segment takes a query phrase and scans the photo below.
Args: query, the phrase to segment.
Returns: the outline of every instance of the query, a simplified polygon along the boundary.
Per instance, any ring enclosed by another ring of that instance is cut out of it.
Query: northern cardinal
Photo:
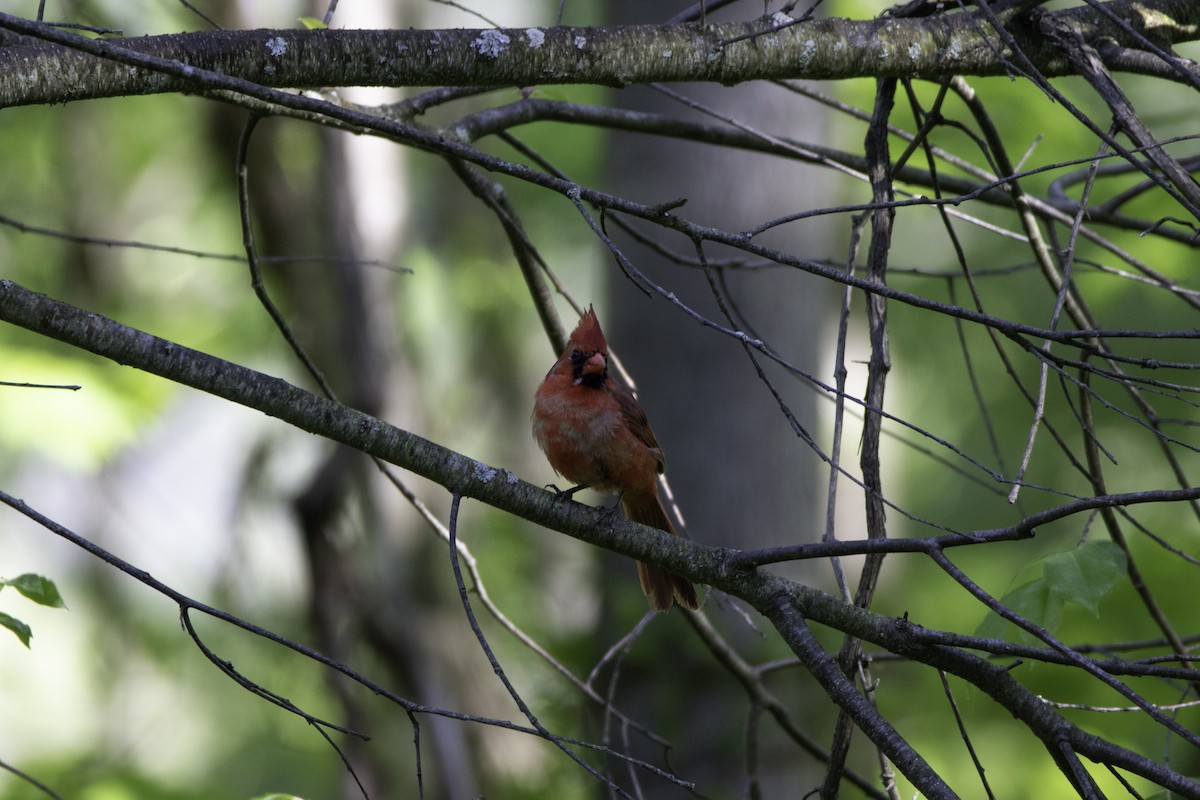
[[[664,469],[664,456],[645,414],[630,392],[610,377],[608,370],[608,347],[594,311],[589,307],[572,333],[564,351],[537,390],[532,418],[533,435],[556,472],[577,485],[570,493],[586,488],[619,493],[620,503],[628,519],[675,534],[658,496],[657,477]],[[698,608],[697,596],[691,582],[640,560],[637,564],[641,586],[653,611],[668,611],[674,599],[690,609]]]

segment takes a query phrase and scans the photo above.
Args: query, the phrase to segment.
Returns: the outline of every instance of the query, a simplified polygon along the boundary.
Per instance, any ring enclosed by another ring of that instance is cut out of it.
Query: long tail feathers
[[[638,561],[637,565],[640,582],[650,607],[654,611],[661,612],[669,610],[674,599],[682,606],[695,610],[699,607],[694,587],[688,580],[666,572],[657,566]]]
[[[682,606],[695,610],[699,607],[695,589],[689,581],[666,571],[657,566],[638,561],[637,565],[640,582],[652,610],[659,612],[670,610],[673,599]],[[626,515],[630,520],[666,531],[672,535],[676,533],[659,501],[657,493],[640,495],[625,494],[621,499]]]

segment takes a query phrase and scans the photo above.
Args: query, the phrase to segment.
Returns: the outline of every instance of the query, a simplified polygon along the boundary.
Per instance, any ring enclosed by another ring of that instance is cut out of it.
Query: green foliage
[[[26,573],[8,581],[0,579],[0,589],[4,586],[11,586],[28,599],[45,606],[57,608],[67,608],[54,582],[43,576],[30,573]]]
[[[0,612],[0,626],[8,629],[16,635],[27,648],[30,646],[30,641],[32,636],[32,632],[29,626],[21,621],[5,613]]]
[[[1094,615],[1099,615],[1099,602],[1126,572],[1127,564],[1123,551],[1112,542],[1084,542],[1072,550],[1044,556],[1029,565],[1018,574],[1028,580],[1003,596],[1000,602],[1013,612],[1052,632],[1059,626],[1064,606],[1070,603],[1079,605]],[[1001,638],[1011,635],[1013,628],[1009,622],[990,611],[977,630],[978,635],[989,638]]]
[[[10,580],[0,579],[0,590],[7,586],[11,586],[28,599],[41,605],[53,608],[67,608],[54,582],[43,576],[31,573],[27,573]],[[0,626],[12,631],[28,649],[33,635],[30,626],[6,613],[0,612]]]

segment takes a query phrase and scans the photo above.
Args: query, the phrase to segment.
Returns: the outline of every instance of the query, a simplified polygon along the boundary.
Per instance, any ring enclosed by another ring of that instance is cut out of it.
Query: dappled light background
[[[523,722],[466,625],[445,541],[368,459],[252,411],[3,325],[0,330],[0,381],[79,385],[79,390],[0,387],[0,487],[179,591],[323,652],[421,704]],[[555,357],[497,220],[437,156],[283,117],[261,119],[249,137],[247,178],[255,241],[268,293],[342,401],[538,485],[556,480],[528,433],[532,393]],[[246,111],[196,96],[156,96],[5,109],[0,120],[0,276],[171,340],[310,388],[313,384],[250,287],[239,215],[235,155],[246,130]],[[0,590],[0,609],[33,627],[31,648],[0,632],[0,758],[77,799],[252,797],[282,791],[309,798],[362,796],[338,753],[304,720],[247,693],[207,661],[182,629],[175,604],[16,514],[0,514],[0,578],[33,571],[55,580],[69,610],[47,609]],[[715,546],[760,548],[818,542],[824,533],[835,398],[827,389],[770,362],[761,380],[741,344],[635,287],[567,199],[514,181],[501,181],[532,242],[576,302],[595,305],[667,452],[668,476],[693,540]],[[562,664],[654,733],[620,741],[599,707],[490,616],[482,624],[497,657],[541,722],[555,732],[612,745],[701,783],[704,797],[744,796],[746,691],[712,658],[677,611],[649,620],[631,562],[468,500],[459,526],[491,601]],[[1009,500],[1034,413],[982,329],[897,302],[888,304],[891,363],[887,403],[882,475],[891,538],[1001,527],[1095,489],[1063,453],[1081,449],[1075,386],[1051,379],[1045,414],[1018,497]],[[513,130],[527,151],[490,136],[478,148],[517,161],[536,153],[577,182],[650,204],[688,198],[678,215],[737,232],[795,212],[868,203],[871,191],[859,176],[772,157],[571,124],[543,123]],[[648,278],[722,325],[721,296],[796,370],[832,386],[843,288],[806,272],[758,263],[726,265],[714,294],[684,235],[654,247],[607,219],[605,231]],[[371,735],[337,739],[371,797],[414,797],[413,728],[402,710],[304,658],[211,619],[196,619],[204,643],[249,678],[316,716]],[[956,552],[953,560],[989,593],[1012,601],[1073,644],[1133,641],[1157,635],[1126,578],[1087,602],[1053,603],[1054,555],[1107,541],[1099,518],[1078,514],[1039,529],[1036,539]],[[472,111],[532,96],[712,120],[713,109],[754,130],[861,153],[867,122],[774,84],[669,88],[694,104],[650,87],[504,89],[431,110],[420,123],[448,127]],[[426,797],[601,797],[604,788],[544,740],[427,714],[420,723]],[[1184,289],[1174,294],[1138,278],[1097,244],[1079,243],[1074,276],[1101,328],[1196,329],[1195,248],[1128,229],[1105,234]],[[988,314],[1047,327],[1056,298],[1033,263],[1010,208],[974,202],[946,208]],[[1060,104],[1019,79],[972,80],[1021,170],[1086,160],[1023,178],[1037,197],[1096,154],[1097,141]],[[954,786],[977,780],[937,672],[884,654],[870,666],[880,709]],[[1023,640],[920,555],[895,555],[885,562],[872,610],[932,628]],[[707,614],[749,664],[779,663],[766,679],[806,734],[826,747],[838,712],[765,623],[735,600],[713,594]],[[931,205],[897,209],[888,284],[945,303],[974,308],[946,222]],[[987,774],[998,797],[1034,797],[1065,782],[1034,736],[1016,736],[988,698],[958,682],[956,709],[993,766]],[[1097,385],[1096,433],[1107,454],[1108,493],[1176,485],[1176,477],[1120,385]],[[342,2],[334,27],[456,27],[552,25],[559,3],[514,0],[477,6],[486,20],[445,2]],[[869,233],[855,248],[853,210],[778,225],[759,241],[839,270],[864,264]],[[67,9],[73,20],[136,35],[207,29],[182,3],[89,3]],[[1194,562],[1165,558],[1153,537],[1130,537],[1166,615],[1192,634]],[[757,764],[765,798],[820,784],[825,766],[764,725]],[[1194,91],[1130,77],[1124,84],[1159,138],[1194,135]],[[859,455],[862,409],[853,407],[841,447],[843,481],[829,518],[839,539],[866,537]],[[325,10],[298,3],[195,4],[227,28],[289,28]],[[1035,663],[1021,677],[1052,701],[1109,706],[1126,702],[1069,670]],[[1137,524],[1196,557],[1197,519],[1168,505],[1139,507]],[[870,351],[861,292],[853,293],[846,341],[847,393],[863,397]],[[563,3],[569,24],[670,18],[653,3]],[[1163,750],[1161,727],[1091,714],[1087,722],[1140,753]],[[1191,441],[1196,417],[1193,401],[1154,395],[1166,433]],[[840,597],[835,571],[824,558],[769,568]],[[869,114],[876,86],[867,80],[807,86]],[[1195,362],[1194,339],[1131,343],[1127,355]],[[898,98],[893,124],[917,130],[909,100],[933,107],[939,87],[919,83]],[[1108,111],[1078,78],[1055,82],[1090,117],[1107,125]],[[988,170],[970,135],[946,125],[933,142]],[[402,481],[443,522],[451,502],[444,490],[405,474]],[[1002,341],[1025,388],[1038,386],[1037,361]],[[374,106],[419,92],[338,90],[350,101]],[[1150,221],[1178,212],[1148,193],[1127,210]],[[0,800],[39,796],[27,783],[0,771]],[[852,751],[849,767],[874,781],[878,756],[867,747]],[[642,775],[645,797],[690,796],[656,775]],[[828,2],[829,15],[873,16],[881,4]],[[1187,687],[1163,683],[1146,691],[1159,703],[1178,701]],[[1171,747],[1173,768],[1200,773],[1196,754]],[[1175,448],[1186,475],[1200,467],[1191,445]],[[1106,197],[1141,174],[1099,178]],[[965,123],[971,116],[951,97],[941,113]],[[841,559],[852,593],[862,558]],[[822,644],[836,654],[842,633],[818,628]],[[967,165],[941,164],[947,178],[973,177]],[[747,256],[712,246],[713,264]],[[567,301],[556,302],[567,328],[575,322]]]

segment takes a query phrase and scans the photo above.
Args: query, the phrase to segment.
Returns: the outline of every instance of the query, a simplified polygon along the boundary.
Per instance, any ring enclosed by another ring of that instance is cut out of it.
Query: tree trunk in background
[[[394,276],[363,264],[370,259],[389,261],[392,253],[377,242],[364,242],[364,187],[357,184],[345,133],[306,127],[298,131],[290,120],[266,119],[257,124],[249,149],[249,191],[258,257],[324,255],[329,261],[262,264],[263,280],[301,343],[342,403],[374,415],[392,413],[397,387],[396,372],[406,368],[394,362],[396,323],[391,319]],[[377,470],[366,456],[330,443],[325,458],[296,490],[291,503],[308,570],[309,592],[308,618],[321,651],[349,665],[374,656],[389,669],[391,683],[404,693],[452,706],[466,703],[446,678],[425,628],[396,624],[396,608],[421,609],[429,615],[439,612],[446,599],[431,592],[429,580],[414,580],[407,563],[441,556],[441,548],[424,531],[412,538],[410,528],[423,529],[424,523],[407,514],[397,520],[397,505],[383,502]],[[470,796],[477,779],[463,725],[434,716],[424,721],[424,770],[434,777],[427,798]],[[339,775],[341,798],[394,796],[398,785],[409,786],[414,767],[373,743],[348,736],[341,746],[356,770]],[[341,709],[335,716],[352,728],[379,736],[381,706],[339,676],[330,675],[330,688]],[[231,153],[247,114],[224,106],[214,106],[214,138]],[[307,137],[314,156],[311,163],[283,164],[274,155],[288,149],[278,141],[289,125],[293,134]],[[364,26],[398,26],[400,21],[373,20]],[[403,215],[399,211],[387,223],[403,228]],[[320,393],[315,381],[306,376],[300,382]],[[387,233],[369,231],[372,237],[387,241]]]
[[[816,488],[826,475],[817,458],[794,433],[738,343],[714,331],[697,326],[660,296],[650,300],[612,265],[612,306],[606,328],[615,350],[630,369],[667,457],[668,475],[688,520],[692,538],[716,546],[762,547],[819,540],[823,515]],[[686,197],[680,216],[732,230],[753,226],[781,214],[781,209],[801,210],[829,204],[822,196],[823,172],[765,155],[726,153],[712,159],[712,148],[645,136],[626,148],[620,135],[610,139],[610,191],[650,204]],[[737,306],[756,331],[791,363],[816,373],[825,366],[818,351],[826,323],[833,320],[839,298],[828,282],[780,267],[768,272],[726,273],[726,280]],[[824,116],[781,89],[763,83],[736,86],[682,85],[666,87],[764,132],[804,140],[824,124]],[[617,240],[638,268],[704,315],[726,325],[701,270],[676,265],[618,235]],[[788,224],[755,239],[796,254],[828,253],[829,226],[819,219]],[[815,394],[766,360],[759,359],[802,425],[815,436]],[[628,108],[678,114],[720,124],[646,87],[623,91],[618,100]],[[660,21],[671,13],[660,4],[613,0],[619,24]],[[667,243],[675,251],[691,257],[692,245],[682,237]],[[730,255],[710,245],[709,259]]]
[[[820,540],[824,508],[817,488],[828,476],[821,462],[795,434],[738,342],[695,323],[662,297],[648,298],[611,264],[611,308],[604,323],[612,346],[637,383],[640,398],[666,454],[668,477],[693,539],[706,545],[753,548]],[[773,157],[728,151],[713,159],[713,148],[646,136],[633,140],[618,133],[610,138],[608,191],[649,204],[687,198],[678,215],[728,230],[749,228],[786,212],[831,204],[819,196],[825,181],[819,171]],[[826,365],[818,351],[825,325],[834,320],[839,298],[829,283],[779,266],[768,271],[726,272],[725,283],[747,322],[791,363],[815,374]],[[687,658],[691,645],[658,664],[670,668],[668,679],[686,684],[694,705],[687,722],[713,745],[713,730],[728,729],[726,748],[691,768],[728,776],[743,774],[745,693],[708,657]],[[765,83],[735,86],[675,85],[665,87],[765,133],[810,141],[826,120],[813,106]],[[609,231],[639,270],[708,318],[726,324],[702,270],[678,265],[640,246],[609,225]],[[770,723],[764,723],[760,757],[765,796],[783,796],[812,770],[810,784],[822,773],[815,763],[797,763],[794,748],[784,748],[786,762],[772,761]],[[760,238],[765,243],[796,254],[828,253],[829,226],[819,219],[789,224]],[[804,429],[816,436],[815,393],[764,359],[759,360]],[[646,86],[622,91],[617,101],[627,108],[673,114],[721,124]],[[687,5],[613,0],[614,23],[660,22]],[[723,604],[710,601],[705,609],[725,635],[753,648],[754,632]],[[830,587],[829,570],[788,564],[788,576]],[[674,252],[693,258],[692,243],[681,237],[665,242]],[[689,639],[680,621],[662,647],[673,648]],[[671,714],[657,697],[629,706]],[[664,730],[654,720],[637,715],[669,738],[682,739],[688,732]],[[705,250],[710,262],[731,255],[711,245]],[[680,774],[700,779],[685,768]]]

